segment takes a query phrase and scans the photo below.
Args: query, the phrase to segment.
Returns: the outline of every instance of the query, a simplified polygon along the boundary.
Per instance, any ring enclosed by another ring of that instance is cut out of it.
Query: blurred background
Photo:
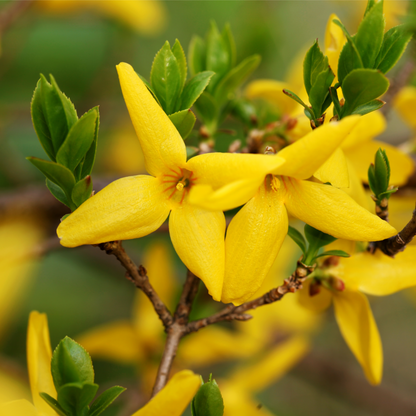
[[[6,265],[0,274],[0,348],[0,386],[13,382],[24,391],[26,387],[25,341],[28,313],[33,310],[47,312],[53,348],[65,334],[74,338],[100,325],[119,320],[131,320],[136,290],[124,277],[124,272],[115,259],[92,247],[72,249],[60,248],[54,231],[66,210],[48,194],[43,177],[24,157],[30,156],[45,157],[31,123],[30,102],[40,74],[53,74],[62,91],[71,98],[79,115],[99,104],[101,121],[97,161],[93,174],[95,186],[100,187],[119,177],[143,172],[143,159],[120,90],[115,66],[120,62],[128,62],[142,75],[148,78],[153,57],[167,39],[172,45],[177,37],[186,51],[193,34],[204,36],[212,19],[222,28],[229,21],[236,41],[238,61],[254,53],[262,55],[262,62],[253,77],[286,80],[292,61],[317,38],[322,45],[326,23],[331,13],[336,13],[351,32],[355,32],[365,7],[365,1],[184,1],[140,2],[120,0],[116,2],[56,1],[0,1],[0,222],[19,225],[0,233],[3,254],[14,244],[13,235],[25,261],[32,259],[24,268],[8,273]],[[379,387],[371,387],[366,381],[359,365],[342,339],[331,310],[310,338],[310,352],[283,377],[270,383],[252,398],[256,404],[279,416],[322,415],[416,415],[416,359],[416,292],[410,291],[371,301],[383,343],[385,358],[384,379]],[[104,386],[118,384],[130,388],[104,415],[129,415],[146,400],[146,391],[138,393],[154,373],[143,363],[147,360],[111,360],[93,356],[97,383]],[[178,289],[187,271],[170,246],[168,233],[161,231],[139,240],[126,242],[125,247],[137,263],[145,263],[150,244],[163,242],[171,258]],[[207,365],[185,365],[206,376],[213,371],[215,379],[225,377],[242,359],[228,354],[226,364],[219,364],[214,357]],[[389,114],[389,127],[381,139],[397,143],[410,138],[410,131],[393,111]],[[405,10],[405,1],[389,1],[388,26]],[[293,250],[280,253],[279,261],[285,263],[288,275],[293,270],[298,254]],[[202,305],[194,315],[204,316],[214,308],[207,300],[207,295],[202,288],[199,295]],[[158,352],[148,358],[156,366]],[[237,331],[233,325],[222,325],[230,331]],[[114,334],[114,343],[126,342]],[[16,284],[16,288],[5,283],[6,278]]]

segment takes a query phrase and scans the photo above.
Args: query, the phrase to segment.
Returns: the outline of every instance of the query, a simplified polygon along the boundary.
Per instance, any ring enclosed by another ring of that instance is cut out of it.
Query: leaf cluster
[[[91,358],[85,349],[69,337],[65,337],[58,345],[53,354],[51,364],[51,371],[54,383],[57,393],[57,400],[46,393],[40,393],[41,397],[61,416],[98,416],[126,389],[117,385],[104,391],[90,406],[91,401],[95,398],[99,386],[94,383],[94,372]]]
[[[46,176],[46,185],[55,198],[67,206],[73,211],[92,195],[92,186],[91,173],[95,161],[99,124],[99,114],[98,107],[93,108],[79,118],[71,101],[60,90],[52,74],[50,84],[42,74],[34,93],[31,105],[32,120],[35,130],[43,148],[50,159],[49,161],[33,157],[26,158]]]

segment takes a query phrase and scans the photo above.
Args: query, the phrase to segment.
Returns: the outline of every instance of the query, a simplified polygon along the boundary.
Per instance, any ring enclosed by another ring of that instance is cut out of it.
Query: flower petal
[[[140,175],[116,180],[85,202],[74,212],[61,223],[57,231],[61,244],[67,247],[74,247],[85,244],[97,244],[109,241],[122,240],[137,238],[147,235],[159,228],[169,214],[168,200],[158,179],[148,176]]]
[[[349,157],[346,158],[348,169],[350,185],[348,188],[344,188],[343,191],[347,193],[352,199],[365,209],[369,210],[374,209],[374,201],[372,201],[370,195],[366,193],[363,185],[356,171],[351,162]]]
[[[332,293],[328,290],[321,286],[319,293],[318,293],[310,297],[310,286],[313,282],[313,279],[309,279],[303,284],[303,288],[297,293],[297,298],[300,305],[305,308],[311,311],[316,312],[321,312],[327,309],[331,305],[332,301]]]
[[[183,204],[172,210],[169,221],[169,227],[171,239],[174,247],[177,253],[186,266],[197,276],[203,281],[214,300],[220,300],[223,285],[225,249],[224,246],[225,222],[225,218],[223,213],[218,211],[211,212],[194,207],[184,202]]]
[[[226,251],[224,285],[221,300],[225,303],[233,302],[237,306],[250,298],[252,294],[258,290],[275,260],[288,230],[288,217],[280,193],[270,189],[268,184],[263,184],[257,194],[235,216],[228,227],[225,245]]]
[[[358,253],[349,258],[340,259],[339,271],[339,275],[345,282],[348,287],[352,289],[361,291],[370,295],[383,296],[389,295],[406,288],[416,286],[416,273],[415,268],[416,250],[416,246],[408,246],[404,252],[399,253],[393,258],[385,255],[378,250],[373,254],[366,252]]]
[[[42,314],[36,311],[30,313],[27,337],[27,359],[30,385],[32,393],[33,402],[38,411],[46,415],[57,416],[53,410],[38,394],[44,392],[56,399],[57,395],[51,373],[51,363],[52,355],[47,318],[46,314]]]
[[[329,65],[334,73],[336,77],[334,81],[337,80],[338,62],[339,56],[344,45],[346,41],[345,35],[340,27],[333,22],[334,19],[340,20],[336,14],[331,14],[328,20],[326,28],[324,44],[325,44],[325,54],[328,58]]]
[[[155,100],[144,84],[131,66],[125,63],[120,63],[117,67],[120,83],[124,98],[143,151],[145,159],[146,169],[151,175],[156,176],[172,167],[183,167],[186,162],[186,150],[184,142],[182,138],[171,121],[163,110]]]
[[[398,232],[387,223],[360,206],[343,191],[331,186],[307,181],[301,181],[289,178],[283,178],[287,191],[285,203],[290,214],[318,229],[337,238],[343,238],[348,240],[363,241],[379,241],[394,235]]]
[[[131,416],[180,416],[188,405],[198,390],[201,385],[201,377],[188,370],[184,370],[175,374],[163,389],[155,396],[142,408]]]
[[[379,384],[382,378],[383,356],[381,341],[377,327],[367,298],[362,293],[345,290],[334,295],[334,306],[336,319],[341,332],[346,342],[362,367],[369,382],[374,385]]]
[[[78,336],[77,340],[93,357],[97,357],[123,363],[137,363],[144,355],[139,337],[130,321],[121,320],[100,326],[92,329]]]
[[[318,179],[324,183],[330,182],[334,186],[338,188],[349,188],[349,175],[347,163],[343,151],[339,148],[335,150],[335,151],[314,174],[314,177]]]
[[[0,414],[3,416],[40,416],[40,414],[37,410],[29,401],[25,400],[17,400],[9,402],[0,404]],[[56,415],[56,413],[48,413],[51,414]],[[51,410],[53,409],[49,407]],[[45,403],[46,406],[46,402]]]
[[[346,150],[346,155],[360,178],[364,183],[368,183],[368,169],[371,163],[374,163],[374,158],[376,153],[379,148],[386,150],[386,153],[389,160],[391,171],[390,184],[397,186],[404,185],[414,170],[414,163],[410,157],[398,149],[393,146],[383,142],[373,141],[360,144],[353,148]]]
[[[334,152],[343,141],[358,122],[360,116],[349,116],[339,122],[332,122],[324,125],[314,130],[301,139],[281,150],[277,155],[286,160],[285,164],[275,170],[273,173],[281,175],[290,176],[299,179],[306,179],[312,176],[318,169]]]
[[[416,108],[416,87],[412,86],[408,86],[401,89],[397,94],[394,99],[393,104],[395,108],[398,112],[404,121],[409,125],[412,130],[416,130],[416,119],[414,113],[414,108]]]

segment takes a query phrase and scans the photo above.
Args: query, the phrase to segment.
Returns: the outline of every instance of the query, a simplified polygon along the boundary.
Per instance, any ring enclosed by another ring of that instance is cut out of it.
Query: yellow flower
[[[195,157],[187,162],[184,141],[168,117],[154,99],[130,65],[123,63],[118,66],[121,87],[132,121],[141,144],[145,160],[146,169],[152,176],[136,176],[123,178],[114,182],[89,199],[61,223],[57,231],[63,246],[73,247],[85,244],[96,244],[108,241],[138,238],[149,234],[159,228],[170,213],[169,224],[170,236],[176,251],[181,259],[192,272],[204,281],[212,297],[217,301],[221,298],[224,270],[224,244],[225,222],[224,214],[219,210],[213,212],[192,206],[188,201],[189,190],[197,184],[211,185],[215,190],[246,175],[256,175],[254,180],[258,186],[262,179],[258,180],[259,174],[271,171],[284,162],[282,158],[268,155],[243,155],[214,153]]]
[[[385,296],[416,285],[416,275],[414,267],[414,261],[416,254],[416,247],[412,246],[399,254],[393,259],[378,251],[374,255],[367,252],[358,253],[348,258],[339,259],[339,263],[323,270],[324,275],[319,275],[322,283],[318,284],[314,279],[309,279],[298,294],[300,303],[310,309],[317,311],[326,309],[333,302],[336,319],[341,332],[346,342],[362,367],[368,380],[372,385],[381,383],[383,359],[381,340],[366,294],[378,296]],[[313,293],[316,288],[320,292],[310,297],[311,284]],[[341,288],[345,283],[345,290],[336,290]]]
[[[108,0],[104,1],[88,0],[47,0],[36,2],[36,5],[44,10],[55,13],[66,14],[85,9],[93,10],[116,19],[137,32],[149,35],[156,35],[164,28],[166,21],[166,12],[162,3],[157,0],[146,1],[134,0]]]
[[[415,110],[416,106],[416,87],[412,86],[406,86],[399,91],[395,97],[393,103],[395,109],[401,117],[411,130],[412,136],[412,145],[409,150],[410,151],[415,152],[416,138],[416,121],[414,115]]]
[[[285,163],[266,174],[259,171],[253,179],[253,173],[243,175],[239,180],[216,191],[207,185],[197,185],[190,190],[190,202],[208,209],[227,210],[247,203],[233,219],[228,227],[225,245],[226,250],[224,283],[221,300],[228,303],[241,304],[251,296],[259,287],[278,253],[288,228],[288,213],[314,227],[337,238],[361,241],[377,241],[396,234],[396,230],[388,224],[358,205],[344,192],[334,187],[307,180],[333,153],[357,123],[360,117],[354,116],[346,118],[339,122],[332,122],[316,129],[298,141],[280,151],[277,155],[284,159]]]

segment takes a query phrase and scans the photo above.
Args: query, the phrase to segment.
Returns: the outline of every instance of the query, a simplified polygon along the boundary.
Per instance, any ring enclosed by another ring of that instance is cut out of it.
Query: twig
[[[383,253],[391,257],[393,257],[397,254],[405,249],[407,244],[411,242],[413,238],[416,234],[416,208],[413,212],[411,220],[406,225],[397,235],[381,241],[375,242],[370,243],[368,249],[371,253],[375,253],[376,249],[380,249]]]
[[[137,266],[126,253],[120,241],[116,241],[114,242],[110,242],[99,244],[100,249],[106,251],[107,254],[115,256],[127,271],[126,277],[134,283],[137,288],[141,289],[151,302],[155,310],[163,324],[166,332],[173,323],[173,318],[170,312],[150,283],[145,268],[142,266],[137,267]]]

